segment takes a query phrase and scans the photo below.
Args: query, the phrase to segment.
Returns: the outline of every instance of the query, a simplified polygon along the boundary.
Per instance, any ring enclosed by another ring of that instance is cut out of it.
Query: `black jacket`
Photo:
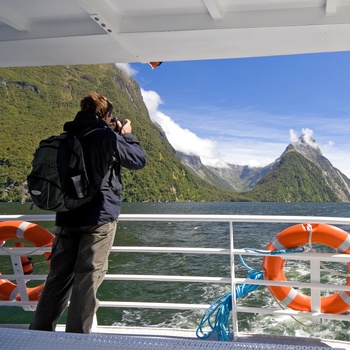
[[[93,200],[77,209],[67,212],[58,212],[56,215],[56,226],[74,227],[105,224],[114,220],[119,216],[121,207],[122,186],[121,175],[121,167],[133,170],[141,169],[145,166],[146,162],[145,156],[139,143],[132,134],[124,134],[120,135],[111,130],[105,122],[94,115],[83,112],[78,113],[73,121],[65,123],[64,130],[79,136],[86,130],[96,128],[100,128],[88,134],[80,139],[84,152],[84,156],[86,168],[91,181],[94,182],[94,174],[101,177],[108,172],[99,192]]]

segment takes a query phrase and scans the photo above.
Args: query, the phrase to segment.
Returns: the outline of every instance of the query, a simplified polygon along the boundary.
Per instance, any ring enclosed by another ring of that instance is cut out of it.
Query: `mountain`
[[[257,182],[273,168],[273,164],[263,167],[253,167],[230,164],[224,164],[220,167],[207,166],[203,164],[198,156],[191,155],[187,155],[181,152],[177,152],[178,157],[181,159],[182,163],[191,168],[194,173],[201,178],[219,187],[233,190],[237,192],[242,192],[250,190],[254,187]]]
[[[214,185],[220,188],[231,190],[237,190],[232,183],[216,170],[222,168],[213,168],[203,165],[201,161],[200,157],[192,155],[187,155],[181,152],[177,151],[176,154],[181,159],[182,163],[192,170],[196,175]]]
[[[326,182],[321,170],[312,162],[307,159],[295,150],[289,150],[283,153],[273,169],[257,183],[253,190],[249,191],[249,197],[256,201],[294,202],[336,202],[340,200],[336,193]]]
[[[0,91],[2,98],[0,102],[0,201],[27,200],[26,179],[34,152],[40,140],[61,132],[65,122],[73,119],[79,109],[80,99],[91,91],[97,91],[111,99],[115,105],[114,114],[122,119],[127,118],[132,121],[133,132],[144,148],[147,158],[147,166],[142,170],[133,172],[123,169],[124,201],[216,201],[239,200],[242,196],[229,190],[220,189],[198,177],[180,161],[161,129],[151,121],[141,95],[140,88],[135,80],[114,65],[83,65],[75,66],[8,68],[0,68]]]
[[[253,167],[230,164],[229,163],[228,167],[219,167],[221,168],[208,167],[210,170],[230,183],[231,187],[238,192],[242,192],[250,190],[256,185],[258,181],[266,175],[273,167],[273,165],[269,165],[264,167]]]
[[[273,199],[275,201],[332,201],[341,201],[346,202],[350,201],[350,181],[345,175],[332,165],[330,161],[322,155],[320,148],[314,138],[308,134],[303,134],[294,142],[290,143],[282,154],[275,162],[271,164],[271,171],[259,181],[249,195],[253,200],[264,201]]]
[[[309,135],[303,134],[294,142],[290,143],[280,157],[266,167],[253,167],[228,164],[222,167],[213,167],[203,165],[198,157],[178,154],[183,163],[190,167],[195,174],[215,185],[223,188],[245,193],[247,197],[254,201],[350,201],[350,180],[341,172],[332,166],[331,162],[323,156],[317,142]]]
[[[309,135],[302,134],[297,141],[292,143],[288,145],[282,156],[287,153],[295,151],[302,155],[307,159],[316,165],[322,172],[322,176],[328,185],[335,193],[341,201],[350,201],[350,181],[341,171],[334,167],[328,159],[322,155],[321,151],[318,145],[314,139]]]

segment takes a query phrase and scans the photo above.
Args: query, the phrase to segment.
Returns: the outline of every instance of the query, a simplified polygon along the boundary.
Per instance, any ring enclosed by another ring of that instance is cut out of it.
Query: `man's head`
[[[110,121],[109,125],[112,130],[115,131],[117,127],[117,120],[116,118],[112,118]]]
[[[81,111],[85,111],[88,112],[93,113],[101,119],[107,121],[107,118],[112,118],[113,104],[105,97],[101,95],[96,92],[93,92],[88,95],[84,97],[81,101],[80,106],[81,104]]]

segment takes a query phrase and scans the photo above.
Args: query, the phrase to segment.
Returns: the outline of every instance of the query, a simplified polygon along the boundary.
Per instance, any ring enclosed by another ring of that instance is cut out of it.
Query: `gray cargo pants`
[[[108,269],[108,256],[114,240],[117,224],[117,220],[100,226],[88,226],[76,228],[69,228],[57,227],[52,256],[50,262],[50,270],[32,322],[29,329],[54,331],[59,318],[69,303],[66,325],[66,332],[81,333],[91,333],[91,329],[94,315],[98,307],[98,301],[96,297],[97,290],[101,283]]]

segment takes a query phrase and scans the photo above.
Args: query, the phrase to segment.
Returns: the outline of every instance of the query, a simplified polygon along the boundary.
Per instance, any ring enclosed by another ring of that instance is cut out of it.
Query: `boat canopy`
[[[87,64],[106,63],[155,62],[252,57],[346,51],[350,50],[350,0],[151,0],[4,0],[0,0],[0,67]]]

